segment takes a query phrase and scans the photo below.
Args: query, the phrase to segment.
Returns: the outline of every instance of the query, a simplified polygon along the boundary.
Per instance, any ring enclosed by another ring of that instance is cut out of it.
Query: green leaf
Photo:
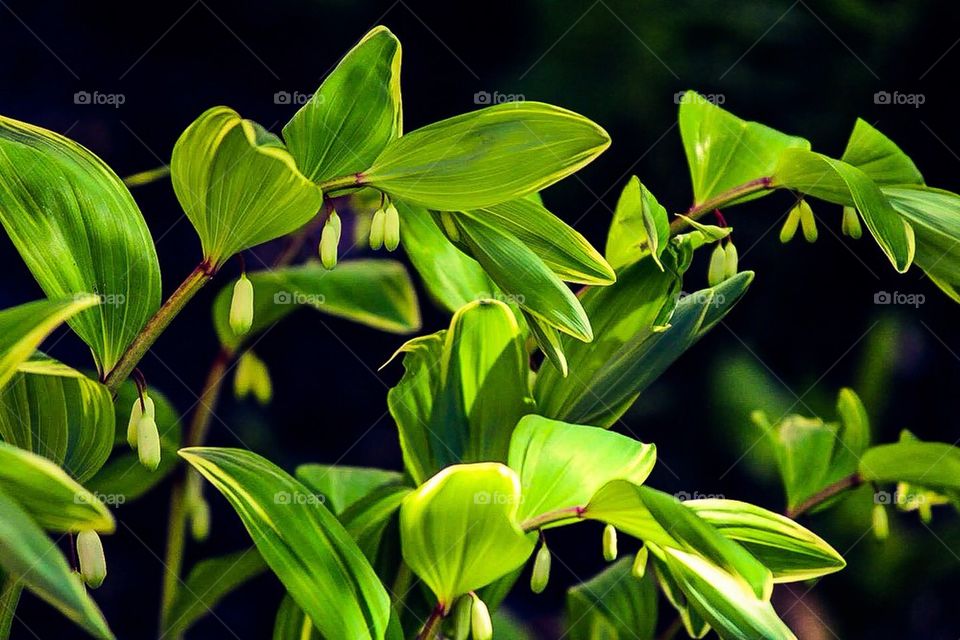
[[[894,209],[908,221],[916,236],[916,264],[925,271],[929,278],[955,301],[960,302],[960,215],[960,195],[933,188],[908,187],[884,187],[883,192]]]
[[[571,588],[567,594],[567,636],[572,640],[596,640],[603,637],[612,640],[654,640],[658,614],[657,589],[651,573],[646,574],[641,580],[630,575],[634,556],[628,556],[621,559],[594,577]]]
[[[518,514],[520,520],[559,509],[585,505],[604,484],[615,479],[626,480],[638,485],[642,484],[652,471],[656,458],[656,446],[642,443],[629,437],[595,427],[570,424],[532,415],[522,418],[514,431],[510,446],[509,465],[520,476],[523,498]]]
[[[689,91],[684,94],[679,110],[679,127],[692,179],[695,205],[699,205],[724,192],[748,182],[771,176],[782,153],[788,149],[810,149],[810,143],[802,138],[788,135],[758,123],[743,120],[710,102],[695,92]],[[757,192],[736,202],[742,202],[762,196],[767,192]]]
[[[523,309],[559,330],[585,342],[591,341],[593,337],[590,321],[577,298],[572,292],[529,247],[517,238],[502,230],[465,215],[457,215],[455,222],[465,246],[503,292]]]
[[[262,457],[245,450],[207,447],[181,449],[180,454],[224,495],[237,512],[264,559],[323,635],[334,638],[383,638],[389,618],[389,597],[373,570],[345,529],[308,488]]]
[[[200,237],[205,261],[214,269],[238,252],[295,231],[316,215],[322,203],[322,191],[297,169],[293,158],[277,137],[250,120],[243,119],[233,110],[226,107],[215,107],[206,111],[184,131],[174,147],[171,168],[172,183],[178,200]]]
[[[11,496],[15,496],[22,506],[39,525],[46,529],[61,532],[78,532],[90,529],[108,533],[114,530],[115,524],[112,514],[98,498],[68,476],[64,470],[46,458],[4,442],[0,442],[0,490]]]
[[[520,198],[491,206],[462,212],[466,216],[494,227],[515,237],[529,248],[563,281],[595,285],[608,285],[615,281],[616,277],[611,267],[581,234],[565,223],[541,205],[524,198]]]
[[[15,618],[15,613],[20,597],[23,588],[21,582],[14,576],[5,574],[1,567],[0,569],[0,639],[4,640],[8,640],[10,636],[12,624]]]
[[[719,499],[688,500],[684,504],[726,537],[739,543],[771,571],[774,583],[794,582],[820,577],[843,569],[847,564],[841,555],[817,535],[786,517],[744,502]]]
[[[636,262],[647,255],[651,255],[654,261],[663,269],[660,257],[670,241],[670,224],[666,210],[636,176],[632,176],[620,195],[608,233],[605,252],[606,257],[613,269],[620,269]]]
[[[43,456],[62,466],[67,473],[79,482],[85,482],[103,466],[113,446],[115,421],[113,400],[108,388],[69,367],[49,358],[37,358],[21,364],[19,371],[7,386],[0,391],[0,438],[12,445]]]
[[[340,262],[334,270],[326,270],[319,262],[273,270],[247,273],[254,289],[254,306],[253,325],[245,335],[239,337],[229,325],[229,311],[233,284],[225,286],[214,301],[214,325],[222,344],[235,351],[247,340],[300,308],[312,308],[331,315],[344,318],[381,330],[396,333],[408,333],[420,329],[421,323],[414,287],[405,268],[401,263],[390,260],[371,259]]]
[[[688,635],[692,638],[703,638],[710,632],[710,626],[690,603],[684,594],[665,561],[654,554],[649,554],[649,562],[653,569],[661,589],[668,601],[677,611]]]
[[[861,170],[845,162],[806,150],[795,149],[784,152],[773,176],[773,186],[791,188],[821,199],[845,206],[854,206],[865,221],[872,235],[898,272],[905,273],[914,259],[915,241],[913,228],[894,209],[876,184]]]
[[[528,330],[547,359],[563,378],[568,375],[569,369],[562,343],[561,334],[552,326],[521,308],[521,313],[526,323]]]
[[[456,597],[480,588],[509,573],[523,564],[532,553],[536,537],[521,530],[517,520],[517,509],[521,499],[520,480],[512,470],[498,462],[449,466],[406,497],[400,511],[400,527],[403,556],[409,566],[431,589],[443,607],[449,608]]]
[[[368,169],[388,142],[400,135],[402,127],[402,111],[400,89],[401,44],[386,27],[378,26],[369,32],[340,62],[310,99],[283,128],[283,137],[301,172],[315,182],[357,173]]]
[[[292,597],[287,593],[282,601],[275,620],[273,635],[273,640],[322,640],[320,635],[310,620]]]
[[[609,146],[610,138],[604,130],[586,118],[561,108],[535,102],[513,102],[492,106],[435,123],[409,133],[389,143],[368,171],[357,178],[404,201],[431,209],[448,211],[481,208],[514,199],[542,189],[573,173],[591,161]]]
[[[242,551],[200,561],[193,567],[177,592],[177,596],[167,616],[169,623],[163,632],[164,636],[179,637],[198,621],[212,611],[215,606],[225,597],[248,581],[266,571],[268,567],[256,549],[251,548]]]
[[[338,465],[306,464],[298,467],[295,474],[297,479],[306,485],[317,494],[324,496],[326,506],[335,514],[339,514],[374,490],[386,485],[397,484],[402,481],[402,473],[374,468],[342,466]]]
[[[366,556],[372,563],[376,557],[385,529],[399,509],[406,496],[413,490],[409,487],[397,484],[391,484],[378,487],[345,509],[339,516],[342,523]]]
[[[945,443],[917,441],[902,441],[898,443],[872,447],[863,454],[859,464],[859,473],[865,482],[906,482],[936,490],[960,490],[960,448]]]
[[[858,168],[878,185],[905,185],[910,184],[923,185],[923,177],[911,159],[890,139],[864,120],[858,118],[852,132],[841,160],[846,163]]]
[[[22,506],[5,492],[0,489],[0,568],[20,584],[59,610],[69,619],[97,638],[106,639],[113,638],[106,621],[79,578],[71,570],[61,551]],[[4,465],[0,463],[0,470],[7,470]]]
[[[181,462],[177,452],[180,447],[181,435],[181,420],[179,415],[164,395],[151,387],[148,392],[155,405],[155,420],[160,435],[161,455],[160,463],[156,470],[150,471],[140,463],[137,452],[131,450],[127,442],[126,435],[130,410],[139,397],[135,383],[128,380],[119,386],[114,404],[115,422],[113,426],[113,454],[104,466],[86,483],[90,490],[103,496],[111,497],[115,500],[131,501],[137,499],[165,479]]]
[[[35,301],[0,311],[0,390],[14,377],[19,366],[31,356],[43,340],[58,326],[72,316],[99,303],[98,298],[91,296],[75,296],[71,299],[58,301],[44,300]]]
[[[151,234],[129,190],[102,160],[75,142],[50,131],[0,116],[0,221],[48,298],[57,299],[97,294],[103,303],[68,320],[71,327],[91,349],[100,374],[108,372],[159,306],[161,293],[160,270]]]

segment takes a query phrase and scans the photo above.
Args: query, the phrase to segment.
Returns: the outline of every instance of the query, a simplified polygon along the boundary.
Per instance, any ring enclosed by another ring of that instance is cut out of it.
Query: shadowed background
[[[122,176],[166,163],[178,134],[207,107],[224,103],[277,133],[297,107],[274,99],[279,91],[296,98],[311,93],[344,52],[376,23],[390,26],[404,45],[402,85],[407,130],[475,108],[478,99],[510,96],[553,103],[581,112],[606,128],[614,139],[611,149],[583,171],[544,193],[545,204],[601,248],[616,199],[628,176],[635,173],[672,212],[690,204],[689,178],[676,124],[676,92],[693,87],[739,115],[810,139],[817,150],[839,156],[857,115],[886,132],[912,156],[930,185],[959,190],[960,144],[952,102],[960,52],[960,5],[930,1],[548,1],[461,3],[208,0],[140,4],[0,1],[0,113],[68,134],[100,155]],[[873,243],[840,238],[840,207],[813,203],[821,228],[819,243],[780,245],[776,236],[791,199],[781,193],[728,211],[744,269],[756,269],[757,280],[737,310],[644,394],[618,428],[657,443],[661,461],[650,483],[672,492],[719,494],[781,510],[783,498],[772,460],[747,414],[759,404],[832,419],[835,391],[848,384],[860,391],[872,418],[875,441],[891,441],[906,427],[924,439],[954,442],[958,436],[954,407],[960,375],[957,308],[915,269],[898,277]],[[376,370],[404,340],[304,310],[264,337],[257,348],[274,375],[275,400],[266,410],[225,397],[213,423],[211,444],[247,446],[289,470],[307,461],[401,468],[395,429],[386,411],[385,395],[401,367]],[[958,638],[960,632],[954,597],[960,587],[960,528],[955,514],[940,509],[929,528],[910,513],[893,517],[891,538],[881,545],[868,533],[871,499],[867,489],[834,511],[804,521],[848,557],[849,568],[817,585],[777,591],[776,606],[802,638]],[[119,638],[146,638],[155,635],[169,483],[162,484],[141,501],[118,508],[118,534],[105,539],[110,576],[96,595]],[[209,313],[213,296],[237,271],[234,263],[172,325],[140,368],[184,412],[194,405],[216,346]],[[602,569],[599,528],[586,524],[552,535],[555,575],[545,595],[532,598],[522,580],[507,606],[543,638],[559,638],[565,587]],[[168,294],[200,258],[199,243],[165,181],[135,191],[156,242]],[[268,638],[282,589],[274,577],[264,575],[229,598],[188,638]],[[212,538],[188,548],[188,561],[242,548],[250,541],[224,500],[208,491],[214,514]],[[13,638],[73,638],[80,633],[44,604],[25,594]],[[42,295],[5,236],[0,237],[0,306],[7,307]],[[79,340],[63,331],[51,353],[80,367],[91,363]],[[924,295],[919,307],[874,304],[882,291]],[[121,105],[77,104],[76,92],[122,95]],[[423,295],[424,333],[444,327],[447,321]],[[875,93],[922,95],[923,105],[876,104]],[[692,268],[686,290],[705,286],[705,263]]]

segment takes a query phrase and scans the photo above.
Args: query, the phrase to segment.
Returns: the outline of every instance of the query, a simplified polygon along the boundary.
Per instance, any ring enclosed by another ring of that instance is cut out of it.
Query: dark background
[[[930,1],[667,1],[389,2],[216,1],[144,3],[0,1],[0,6],[0,113],[68,134],[96,152],[122,175],[165,164],[180,132],[206,108],[222,103],[278,132],[295,107],[274,104],[275,91],[311,93],[340,56],[374,24],[387,24],[404,43],[403,94],[407,130],[475,108],[475,92],[515,94],[568,107],[597,121],[611,133],[614,145],[597,162],[545,193],[546,204],[601,247],[619,190],[633,172],[673,211],[690,203],[689,179],[676,124],[675,92],[689,88],[720,96],[734,113],[809,138],[816,149],[838,156],[858,115],[899,141],[933,186],[959,190],[960,138],[955,123],[960,3]],[[845,384],[862,391],[878,441],[891,441],[903,427],[928,440],[956,441],[956,392],[960,377],[956,323],[960,311],[916,269],[898,277],[872,241],[841,239],[838,207],[813,203],[822,227],[818,244],[780,246],[775,232],[791,201],[777,195],[728,211],[744,267],[758,271],[755,285],[732,315],[647,391],[620,427],[658,445],[661,463],[650,482],[663,489],[746,499],[779,511],[784,499],[766,449],[747,415],[758,404],[832,419],[834,393]],[[384,398],[400,367],[375,371],[404,339],[304,311],[267,335],[256,350],[272,368],[275,402],[264,410],[226,398],[218,408],[210,443],[247,446],[291,470],[300,462],[315,461],[400,468],[399,448]],[[960,530],[955,515],[941,508],[928,528],[912,514],[895,515],[891,540],[878,544],[869,533],[870,491],[806,522],[847,556],[850,567],[816,586],[779,590],[775,602],[802,638],[957,638],[960,634],[956,597],[960,583]],[[96,596],[121,639],[154,636],[169,485],[163,484],[141,501],[118,508],[119,532],[105,541],[110,576]],[[213,295],[237,267],[233,265],[174,322],[141,366],[152,385],[168,394],[183,412],[193,406],[216,346],[208,311]],[[531,597],[522,582],[507,604],[545,639],[559,637],[565,587],[601,569],[599,530],[583,525],[552,536],[556,573],[545,596]],[[165,181],[135,191],[156,241],[168,294],[199,260],[199,244]],[[274,577],[265,575],[227,600],[190,635],[195,638],[268,638],[282,591]],[[14,638],[69,638],[81,634],[48,607],[25,595]],[[0,306],[6,307],[41,296],[6,237],[0,238]],[[213,536],[206,544],[190,546],[188,560],[242,548],[250,542],[221,497],[210,496],[214,512]],[[69,335],[52,352],[80,367],[91,364],[81,343]],[[873,304],[877,291],[923,294],[919,308]],[[120,107],[75,104],[77,91],[123,94]],[[876,91],[923,94],[920,106],[874,104]],[[447,320],[423,298],[425,332],[443,327]],[[703,285],[705,265],[693,267],[687,290]]]

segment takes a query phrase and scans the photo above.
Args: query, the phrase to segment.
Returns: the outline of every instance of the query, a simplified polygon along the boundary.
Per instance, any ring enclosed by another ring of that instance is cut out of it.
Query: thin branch
[[[864,481],[857,471],[825,487],[799,504],[795,507],[787,510],[786,516],[795,519],[811,510],[827,500],[843,492],[860,486]]]

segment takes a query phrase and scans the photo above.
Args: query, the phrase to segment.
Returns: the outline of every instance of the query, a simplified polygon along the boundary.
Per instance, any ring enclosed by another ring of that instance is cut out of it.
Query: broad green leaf
[[[436,225],[427,210],[399,201],[395,201],[401,220],[402,246],[415,270],[419,273],[428,292],[435,301],[451,313],[468,303],[483,298],[495,297],[496,287],[478,263],[455,246]]]
[[[865,121],[858,117],[841,160],[860,169],[872,180],[879,185],[923,185],[923,177],[911,159],[889,138]]]
[[[771,176],[782,153],[788,149],[810,149],[810,143],[802,138],[788,135],[758,123],[746,121],[719,107],[692,91],[684,93],[679,110],[679,127],[691,175],[695,205],[700,205],[733,188],[749,182]],[[764,191],[736,200],[742,202],[761,196]]]
[[[317,494],[324,496],[325,506],[337,515],[374,490],[385,485],[401,483],[403,475],[398,472],[374,468],[356,467],[333,465],[308,464],[297,467],[295,476]]]
[[[662,557],[689,603],[711,626],[723,640],[753,640],[760,638],[767,640],[796,640],[795,636],[779,618],[768,599],[758,597],[741,580],[702,556],[675,548],[662,549]]]
[[[210,613],[222,599],[251,579],[265,572],[268,568],[257,550],[252,548],[238,552],[200,561],[191,570],[177,592],[177,596],[167,616],[169,623],[164,630],[163,636],[179,637],[199,620]]]
[[[520,476],[523,498],[518,515],[520,520],[559,509],[585,505],[602,486],[611,480],[620,479],[639,485],[643,483],[652,470],[656,459],[656,447],[623,435],[595,427],[570,424],[529,414],[521,419],[513,433],[508,464]]]
[[[60,532],[78,532],[86,530],[93,530],[110,533],[116,528],[113,516],[104,504],[95,496],[67,475],[64,470],[46,458],[4,442],[0,442],[0,491],[15,497],[34,520],[45,529]]]
[[[322,191],[298,170],[293,158],[277,137],[250,120],[243,119],[233,110],[226,107],[214,107],[205,112],[185,130],[175,145],[171,162],[171,174],[174,190],[181,205],[200,237],[205,260],[213,270],[237,252],[295,231],[316,215],[322,203]]]
[[[675,609],[678,613],[685,629],[689,637],[698,639],[706,637],[710,630],[710,626],[689,602],[681,589],[679,584],[664,560],[654,554],[649,554],[649,563],[653,568],[658,583],[667,600]]]
[[[678,549],[701,555],[733,575],[740,577],[758,598],[769,598],[773,585],[771,572],[743,547],[722,535],[719,531],[674,497],[648,487],[637,486],[625,480],[614,480],[605,485],[590,501],[583,513],[583,517],[605,522],[631,535],[660,547]]]
[[[352,504],[339,515],[341,522],[371,562],[376,558],[383,534],[387,526],[393,519],[406,496],[413,490],[409,487],[397,484],[388,484],[375,489]]]
[[[409,133],[389,143],[369,170],[358,176],[361,183],[369,184],[402,200],[431,209],[448,211],[481,208],[521,197],[542,189],[573,173],[591,161],[609,146],[610,138],[602,128],[582,116],[558,107],[535,102],[513,102],[492,106],[435,123]]]
[[[11,629],[22,590],[22,584],[16,577],[5,573],[2,568],[2,563],[0,563],[0,639],[6,640],[10,637]]]
[[[283,137],[301,172],[315,182],[358,173],[369,168],[388,142],[400,135],[402,127],[402,112],[400,86],[401,44],[386,27],[378,26],[369,32],[340,62],[309,100],[283,128]]]
[[[865,221],[870,232],[898,272],[905,273],[913,261],[916,246],[913,227],[898,214],[873,180],[859,168],[808,150],[795,149],[784,152],[773,176],[773,186],[793,189],[830,202],[855,207]]]
[[[602,638],[613,640],[654,640],[658,614],[658,598],[656,585],[651,571],[639,580],[631,574],[634,556],[626,556],[594,577],[571,588],[567,594],[567,636],[572,640],[598,640]]]
[[[585,342],[591,341],[593,337],[590,321],[577,298],[572,292],[529,247],[516,237],[501,229],[465,215],[457,215],[455,222],[465,246],[503,292],[523,309],[561,331]]]
[[[945,443],[917,441],[902,441],[898,443],[872,447],[863,454],[859,464],[859,473],[865,482],[906,482],[936,490],[960,490],[960,448]]]
[[[894,209],[908,221],[916,236],[916,264],[923,269],[931,280],[954,300],[960,303],[960,196],[951,192],[928,188],[907,187],[884,187],[883,192]]]
[[[744,502],[719,499],[686,500],[685,505],[718,530],[722,535],[739,543],[771,571],[774,583],[801,581],[819,577],[843,569],[846,563],[841,555],[817,535],[786,517]]]
[[[18,367],[30,357],[45,338],[58,326],[72,316],[99,303],[98,298],[91,296],[75,296],[70,299],[57,301],[47,300],[36,301],[0,311],[0,390],[4,387],[16,373]]]
[[[161,287],[159,266],[151,234],[129,190],[104,162],[79,144],[56,133],[0,116],[0,221],[38,283],[49,299],[63,299],[91,293],[99,297],[102,303],[75,316],[67,322],[91,349],[99,372],[103,375],[111,369],[160,304]]]
[[[462,212],[466,216],[495,227],[517,238],[529,248],[563,281],[595,285],[607,285],[615,281],[616,275],[606,261],[581,234],[565,223],[541,205],[524,198],[520,198],[491,206]]]
[[[366,259],[341,262],[334,270],[327,270],[318,263],[247,273],[254,289],[254,317],[251,329],[242,336],[238,336],[229,325],[229,311],[233,287],[230,283],[219,292],[214,304],[214,325],[222,344],[236,351],[246,340],[300,308],[309,308],[364,324],[380,330],[398,333],[409,333],[420,328],[420,314],[413,285],[405,268],[401,263],[390,260]]]
[[[137,452],[131,450],[127,442],[126,435],[131,408],[138,398],[135,382],[128,380],[119,386],[114,404],[115,423],[112,428],[113,455],[99,471],[86,483],[90,490],[118,502],[135,500],[157,485],[179,466],[181,461],[177,453],[180,446],[182,425],[179,415],[164,395],[152,388],[147,391],[155,406],[155,420],[160,435],[161,459],[157,469],[151,472],[140,463]]]
[[[660,257],[670,241],[670,224],[666,210],[636,176],[632,176],[620,195],[608,233],[605,252],[606,257],[613,269],[620,269],[636,262],[647,255],[651,255],[654,261],[663,269]]]
[[[237,512],[265,561],[324,636],[332,638],[383,639],[389,618],[389,597],[373,570],[345,529],[308,488],[262,457],[245,450],[207,447],[181,449],[180,454],[224,495]]]
[[[115,421],[113,400],[108,388],[77,371],[52,359],[37,357],[20,365],[19,371],[7,386],[0,391],[0,438],[7,443],[43,456],[63,467],[68,474],[80,483],[86,482],[103,466],[113,446]]]
[[[286,593],[277,612],[273,633],[273,640],[322,640],[320,635],[310,620],[292,597]]]
[[[95,637],[105,639],[113,638],[106,621],[77,575],[73,573],[59,548],[46,534],[26,510],[5,491],[0,490],[0,569],[30,591],[62,612],[65,616]],[[0,463],[0,469],[6,468]]]
[[[532,552],[535,542],[535,534],[524,534],[517,521],[517,511],[521,498],[519,477],[506,466],[495,462],[449,466],[406,497],[400,511],[400,527],[403,556],[408,565],[431,589],[442,606],[448,608],[457,597],[486,585],[516,569],[525,562]]]

